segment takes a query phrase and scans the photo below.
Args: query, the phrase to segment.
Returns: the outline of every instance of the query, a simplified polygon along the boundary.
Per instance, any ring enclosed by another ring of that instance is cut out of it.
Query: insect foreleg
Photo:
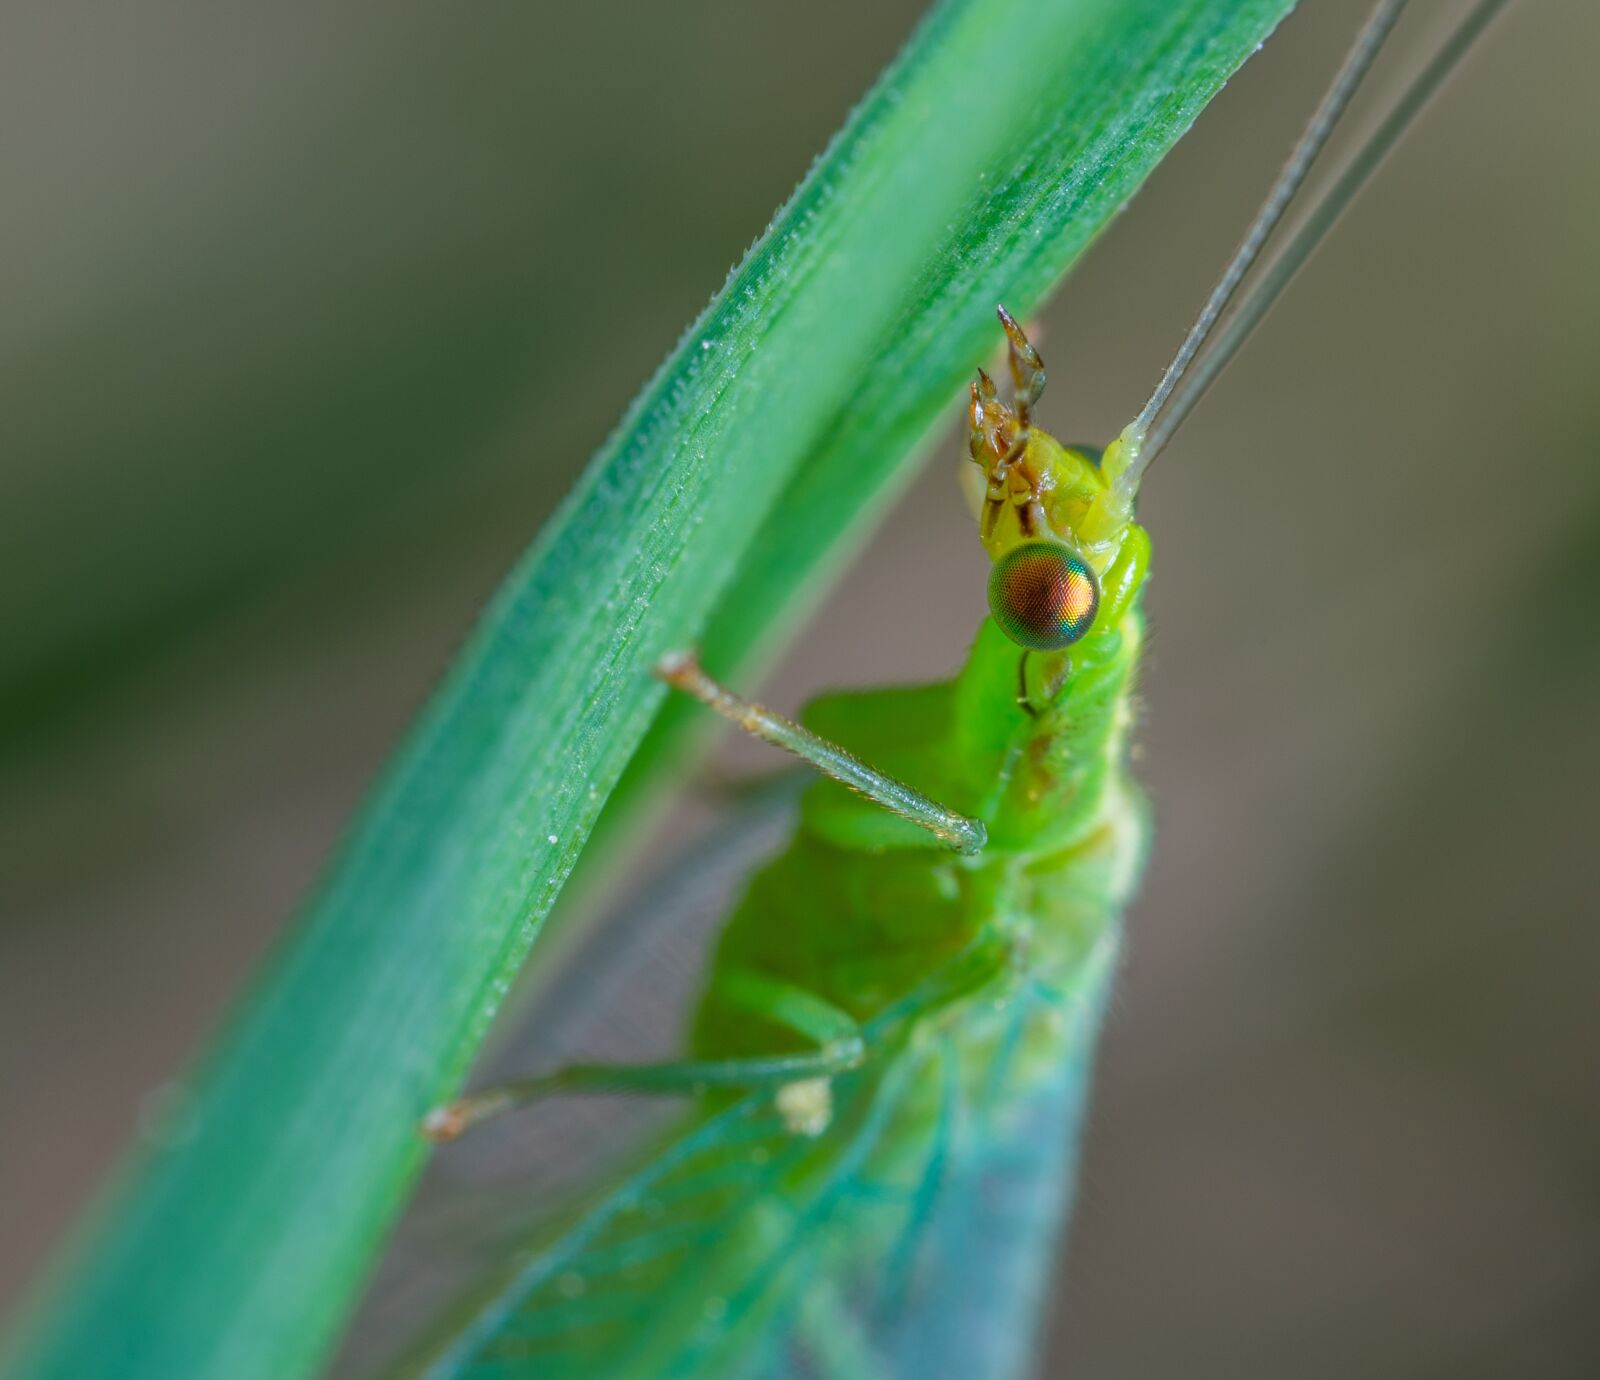
[[[691,653],[676,653],[661,659],[655,673],[668,684],[686,692],[748,732],[798,756],[854,792],[922,828],[959,853],[972,855],[981,851],[987,839],[984,824],[947,809],[903,783],[869,766],[851,753],[758,704],[740,698],[710,678]]]

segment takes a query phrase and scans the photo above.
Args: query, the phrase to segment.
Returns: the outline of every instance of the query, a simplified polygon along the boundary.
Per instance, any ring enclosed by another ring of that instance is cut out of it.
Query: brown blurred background
[[[643,380],[914,22],[918,2],[567,6],[95,7],[12,0],[0,45],[0,896],[0,1309],[12,1302],[137,1126],[142,1104],[207,1032],[317,869],[345,816],[499,578]],[[1498,27],[1163,460],[1143,504],[1158,550],[1141,769],[1155,797],[1160,833],[1110,1022],[1070,1258],[1051,1332],[1051,1374],[1104,1377],[1592,1375],[1600,1370],[1600,855],[1595,846],[1600,696],[1600,327],[1597,9],[1523,0]],[[1105,439],[1139,404],[1366,8],[1364,0],[1310,0],[1226,92],[1043,317],[1047,424],[1071,438]],[[823,686],[946,674],[982,613],[983,564],[954,485],[953,438],[770,685],[784,706]],[[1373,81],[1387,90],[1454,6],[1425,4]]]

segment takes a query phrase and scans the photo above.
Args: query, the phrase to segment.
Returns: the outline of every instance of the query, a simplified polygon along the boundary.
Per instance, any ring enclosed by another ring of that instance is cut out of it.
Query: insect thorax
[[[990,929],[1014,936],[1028,966],[1059,973],[1111,922],[1130,884],[1144,823],[1124,767],[1131,681],[1138,653],[1140,617],[1130,609],[1116,626],[1098,630],[1073,648],[1073,670],[1048,704],[1021,703],[1019,689],[1024,655],[986,618],[965,666],[954,680],[936,685],[828,696],[807,709],[807,725],[853,749],[871,749],[881,765],[912,785],[987,823],[991,843],[978,858],[962,858],[929,843],[926,834],[828,781],[808,791],[800,830],[787,850],[755,876],[722,937],[695,1042],[703,1053],[755,1054],[793,1045],[793,1035],[744,1011],[722,1010],[716,992],[716,971],[744,969],[793,982],[867,1021]]]

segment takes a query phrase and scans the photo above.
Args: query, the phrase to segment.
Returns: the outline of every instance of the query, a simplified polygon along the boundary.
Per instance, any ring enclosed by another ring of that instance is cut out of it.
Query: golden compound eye
[[[1049,542],[1029,542],[1012,549],[993,565],[988,590],[990,609],[998,625],[1012,641],[1033,650],[1055,650],[1079,640],[1092,627],[1099,602],[1099,584],[1094,570],[1081,556],[1064,546]]]

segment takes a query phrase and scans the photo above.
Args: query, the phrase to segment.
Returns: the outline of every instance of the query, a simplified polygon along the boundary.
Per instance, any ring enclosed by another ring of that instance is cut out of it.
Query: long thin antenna
[[[1140,432],[1147,432],[1195,357],[1293,199],[1405,7],[1407,0],[1379,0],[1320,104],[1293,149],[1234,254],[1158,384],[1134,422]]]
[[[1358,149],[1333,184],[1316,201],[1303,224],[1247,294],[1190,377],[1146,436],[1139,455],[1126,476],[1126,491],[1131,494],[1143,472],[1171,438],[1349,205],[1467,52],[1509,0],[1478,0],[1453,30],[1427,65],[1416,75],[1379,126]]]

